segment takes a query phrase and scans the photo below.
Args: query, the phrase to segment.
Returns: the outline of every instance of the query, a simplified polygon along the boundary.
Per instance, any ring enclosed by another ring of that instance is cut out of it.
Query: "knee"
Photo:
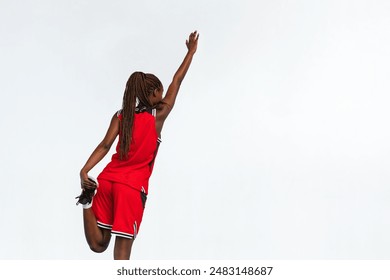
[[[93,244],[89,244],[90,249],[94,252],[97,253],[102,253],[107,249],[108,245],[109,244],[105,245],[107,244],[101,244],[95,243]]]

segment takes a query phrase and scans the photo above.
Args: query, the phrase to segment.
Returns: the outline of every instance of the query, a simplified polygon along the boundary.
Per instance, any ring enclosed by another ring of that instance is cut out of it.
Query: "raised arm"
[[[188,40],[186,40],[187,52],[183,60],[183,61],[174,75],[171,83],[169,86],[165,96],[161,102],[165,105],[159,117],[163,120],[168,116],[173,107],[182,82],[190,66],[193,57],[197,49],[199,35],[197,31],[190,33]]]

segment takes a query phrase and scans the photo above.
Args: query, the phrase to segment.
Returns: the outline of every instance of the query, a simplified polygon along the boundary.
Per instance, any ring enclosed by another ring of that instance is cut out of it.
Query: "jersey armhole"
[[[122,109],[121,109],[117,111],[116,115],[119,120],[122,120]]]

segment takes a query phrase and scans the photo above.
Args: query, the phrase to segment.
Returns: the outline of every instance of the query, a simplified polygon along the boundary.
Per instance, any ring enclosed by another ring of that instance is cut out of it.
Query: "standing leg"
[[[113,197],[114,201],[113,205],[115,218],[112,227],[112,234],[116,235],[114,250],[114,260],[129,260],[130,258],[132,247],[134,240],[137,236],[142,219],[143,207],[140,191],[129,186],[117,183],[113,185]]]
[[[117,236],[115,241],[114,252],[114,260],[129,260],[130,258],[131,251],[133,242],[135,240],[118,236]]]

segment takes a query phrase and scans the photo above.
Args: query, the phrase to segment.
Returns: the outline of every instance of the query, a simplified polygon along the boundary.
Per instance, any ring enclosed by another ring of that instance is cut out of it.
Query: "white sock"
[[[93,199],[92,199],[91,203],[90,203],[83,205],[82,203],[82,208],[84,209],[88,209],[92,207]]]

